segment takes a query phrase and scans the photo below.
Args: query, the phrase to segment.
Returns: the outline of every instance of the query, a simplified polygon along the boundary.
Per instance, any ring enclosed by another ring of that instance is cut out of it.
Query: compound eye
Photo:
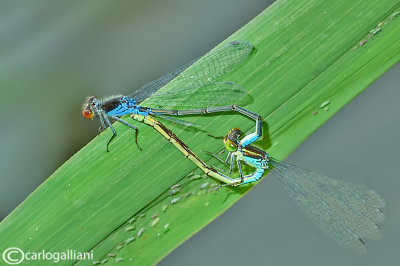
[[[235,143],[232,141],[228,139],[225,139],[224,142],[225,146],[228,151],[233,152],[237,150],[237,147],[236,143]]]
[[[82,112],[83,116],[88,119],[92,119],[94,115],[94,113],[89,109],[84,109]]]

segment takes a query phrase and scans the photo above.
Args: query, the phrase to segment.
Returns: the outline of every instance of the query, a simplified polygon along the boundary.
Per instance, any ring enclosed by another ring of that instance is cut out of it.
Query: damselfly
[[[233,185],[238,184],[241,182],[240,178],[233,179],[226,175],[219,172],[214,168],[209,166],[194,153],[190,149],[186,144],[182,141],[171,131],[159,121],[155,119],[150,115],[132,114],[131,117],[135,120],[144,123],[153,127],[157,131],[178,149],[185,157],[191,161],[207,175],[223,182],[229,185]],[[261,127],[261,122],[257,121],[256,125],[257,129]]]
[[[95,115],[100,118],[101,125],[100,129],[105,130],[108,126],[112,130],[112,135],[107,144],[107,152],[110,143],[116,135],[116,132],[110,121],[110,118],[119,122],[135,130],[135,141],[138,146],[137,139],[138,133],[136,127],[119,118],[128,114],[151,115],[161,116],[162,117],[184,125],[190,125],[190,123],[176,119],[166,117],[165,115],[175,115],[173,116],[204,114],[220,112],[235,111],[257,121],[262,119],[253,113],[233,103],[243,97],[246,93],[244,89],[239,85],[228,81],[225,82],[217,81],[221,76],[231,71],[248,57],[254,47],[251,43],[243,41],[233,41],[207,54],[198,60],[193,61],[180,67],[175,71],[145,85],[129,96],[116,96],[105,99],[98,99],[94,96],[88,97],[83,106],[83,116],[91,120]],[[162,88],[173,80],[174,86],[172,89]],[[181,108],[201,108],[183,110],[169,109],[178,107]],[[161,108],[144,107],[146,106],[156,106]],[[232,105],[219,106],[228,103]]]
[[[382,234],[377,223],[384,220],[384,215],[380,209],[385,205],[384,199],[375,192],[363,186],[303,169],[291,164],[273,159],[267,152],[250,145],[259,138],[256,133],[245,136],[238,128],[234,128],[222,139],[229,154],[224,161],[214,154],[210,153],[219,160],[230,165],[231,174],[235,159],[242,184],[253,182],[260,180],[266,170],[270,170],[273,175],[280,181],[292,200],[303,209],[322,230],[326,232],[339,244],[356,251],[365,252],[365,238],[377,239]],[[241,165],[243,163],[252,166],[257,170],[253,173],[243,176]]]

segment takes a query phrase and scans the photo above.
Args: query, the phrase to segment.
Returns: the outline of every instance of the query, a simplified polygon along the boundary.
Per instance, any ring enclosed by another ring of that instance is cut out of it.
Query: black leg
[[[244,181],[243,175],[241,167],[241,164],[239,160],[236,160],[238,169],[240,175],[241,183],[245,182]]]
[[[134,130],[135,130],[135,142],[140,151],[142,151],[142,148],[139,146],[138,141],[138,131],[137,127],[134,126],[117,117],[112,117],[112,118],[121,123],[125,125]]]
[[[142,148],[139,146],[138,141],[138,130],[136,127],[135,132],[135,142],[139,150],[142,151]]]
[[[225,160],[225,163],[228,164],[229,158],[230,160],[231,152],[228,152],[228,154]]]
[[[109,152],[109,145],[116,135],[116,132],[112,125],[108,119],[109,118],[104,118],[105,121],[110,128],[113,134],[109,140],[106,147],[107,152]]]
[[[234,156],[231,155],[230,165],[230,169],[229,174],[232,174],[233,170],[234,158],[235,160]]]

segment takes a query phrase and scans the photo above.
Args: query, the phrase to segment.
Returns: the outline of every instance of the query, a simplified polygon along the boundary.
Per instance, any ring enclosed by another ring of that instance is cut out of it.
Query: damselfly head
[[[98,101],[95,96],[89,96],[84,103],[82,107],[82,113],[84,117],[88,119],[92,119],[95,115],[96,114],[95,109],[96,105]]]
[[[226,148],[229,152],[233,152],[237,150],[238,149],[239,141],[239,140],[243,134],[240,129],[236,128],[234,128],[225,136],[223,141]]]

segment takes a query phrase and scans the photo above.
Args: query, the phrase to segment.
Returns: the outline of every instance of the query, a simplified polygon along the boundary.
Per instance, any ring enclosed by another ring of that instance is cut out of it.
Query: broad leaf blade
[[[110,252],[116,257],[108,257],[109,263],[120,257],[125,262],[133,261],[140,264],[156,263],[177,246],[219,215],[243,195],[252,185],[240,188],[223,188],[216,196],[211,188],[216,181],[201,178],[193,180],[185,176],[193,171],[198,175],[198,170],[152,128],[136,123],[140,131],[140,142],[144,150],[139,152],[133,142],[134,133],[120,125],[115,126],[120,135],[111,146],[111,153],[105,153],[105,145],[110,135],[108,130],[96,138],[63,165],[0,224],[0,246],[2,250],[14,245],[24,250],[37,250],[60,251],[70,249],[81,251],[94,250],[95,260],[102,261]],[[400,17],[390,17],[400,9],[398,1],[327,1],[278,1],[233,35],[228,40],[245,40],[254,44],[256,51],[252,58],[226,79],[240,84],[249,91],[254,100],[247,108],[262,115],[268,126],[264,140],[258,144],[277,158],[282,160],[314,131],[400,59]],[[246,131],[252,128],[253,122],[237,115],[228,115],[204,117],[190,117],[190,122],[200,124],[214,135],[224,135],[231,127],[239,127]],[[201,132],[185,130],[178,126],[168,126],[200,156],[206,159],[201,150],[217,152],[223,145]],[[175,195],[168,195],[170,187],[178,182],[190,183]],[[134,221],[135,229],[127,230],[129,219],[145,212],[145,216]],[[321,103],[330,100],[327,112],[320,108]],[[376,34],[369,33],[382,22],[381,31]],[[139,238],[138,233],[142,227],[146,229]],[[170,202],[177,197],[182,198],[174,204]],[[156,218],[160,219],[156,225],[150,226]],[[188,191],[197,193],[187,196]],[[206,189],[200,187],[208,182]],[[134,236],[135,240],[124,242]],[[163,212],[165,205],[170,206]]]

